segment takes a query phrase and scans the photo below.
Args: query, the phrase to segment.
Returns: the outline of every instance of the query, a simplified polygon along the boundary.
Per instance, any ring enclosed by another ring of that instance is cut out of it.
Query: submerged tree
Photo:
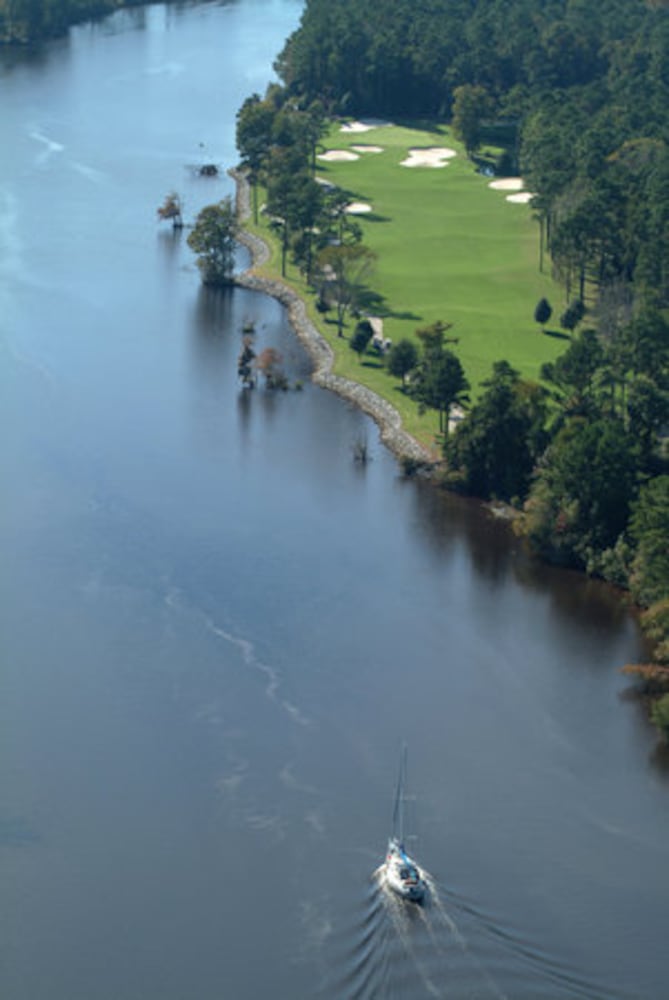
[[[165,198],[164,202],[157,210],[158,217],[162,220],[171,221],[174,231],[183,228],[182,207],[182,202],[180,197],[177,192],[171,191]]]
[[[238,375],[241,380],[245,388],[252,388],[255,384],[255,378],[254,361],[256,357],[256,353],[252,346],[251,336],[244,337],[242,350],[238,359]]]
[[[271,347],[267,347],[260,353],[255,362],[255,366],[261,373],[265,380],[266,389],[285,389],[289,386],[286,377],[281,367],[283,359],[281,353],[276,349]]]
[[[237,220],[230,196],[218,203],[207,206],[201,210],[197,217],[195,225],[187,240],[189,246],[197,255],[197,264],[205,284],[219,286],[231,283],[234,266],[235,244],[237,229]]]

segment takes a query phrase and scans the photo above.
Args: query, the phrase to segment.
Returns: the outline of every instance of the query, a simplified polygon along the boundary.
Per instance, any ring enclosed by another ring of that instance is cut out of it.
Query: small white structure
[[[368,316],[367,319],[372,329],[373,333],[371,342],[372,348],[382,355],[386,353],[392,345],[392,340],[384,336],[383,325],[383,319],[379,317],[374,317]]]

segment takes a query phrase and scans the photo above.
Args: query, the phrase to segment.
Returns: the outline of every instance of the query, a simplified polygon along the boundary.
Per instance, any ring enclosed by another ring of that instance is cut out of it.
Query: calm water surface
[[[368,420],[308,382],[308,363],[275,302],[243,292],[205,295],[184,240],[157,225],[155,209],[172,188],[183,194],[187,217],[232,190],[228,179],[200,180],[191,168],[203,159],[234,164],[234,115],[243,98],[269,81],[273,59],[300,16],[296,0],[244,0],[144,9],[72,31],[69,37],[0,64],[0,257],[2,524],[1,993],[4,1000],[249,1000],[257,998],[666,998],[666,936],[669,896],[669,783],[640,710],[628,700],[618,666],[640,655],[639,634],[621,599],[599,585],[533,564],[500,526],[468,504],[402,480]],[[430,872],[433,892],[425,909],[398,906],[374,877],[389,830],[400,740],[410,744],[410,846]],[[243,394],[234,377],[242,324],[251,318],[259,345],[280,348],[292,380],[305,380],[304,392]],[[352,462],[352,444],[366,438],[373,461],[363,470]]]

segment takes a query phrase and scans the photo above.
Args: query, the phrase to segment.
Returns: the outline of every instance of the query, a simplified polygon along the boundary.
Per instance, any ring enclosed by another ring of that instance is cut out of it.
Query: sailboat
[[[384,868],[386,882],[393,891],[404,899],[421,903],[427,892],[427,885],[424,875],[417,863],[407,852],[404,845],[404,800],[406,777],[407,749],[405,745],[402,752],[393,815],[393,832],[389,840]]]

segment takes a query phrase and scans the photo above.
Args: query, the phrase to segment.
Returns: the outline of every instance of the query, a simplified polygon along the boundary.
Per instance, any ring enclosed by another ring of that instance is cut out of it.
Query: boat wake
[[[352,1000],[370,1000],[381,997],[388,1000],[422,1000],[427,997],[451,1000],[509,1000],[471,944],[444,903],[436,880],[423,868],[427,889],[422,901],[416,902],[403,898],[388,884],[385,865],[381,865],[372,874],[364,906],[358,925],[351,930],[346,950],[337,963],[338,975],[319,994],[321,1000],[344,996]]]
[[[310,720],[300,711],[299,707],[283,695],[281,690],[282,678],[279,670],[261,659],[258,655],[254,644],[251,640],[226,628],[205,611],[187,602],[180,590],[171,587],[164,600],[166,605],[172,612],[187,615],[198,622],[205,631],[223,644],[235,650],[246,668],[260,679],[267,699],[277,704],[293,722],[301,726],[310,726]]]
[[[402,946],[424,988],[426,996],[447,998],[465,996],[482,1000],[508,1000],[507,996],[473,951],[455,919],[447,910],[441,897],[437,882],[429,872],[421,869],[427,890],[421,902],[417,904],[400,898],[387,883],[383,864],[374,872],[373,877],[385,911]],[[466,971],[466,993],[453,983],[455,979],[462,981],[463,967]]]

